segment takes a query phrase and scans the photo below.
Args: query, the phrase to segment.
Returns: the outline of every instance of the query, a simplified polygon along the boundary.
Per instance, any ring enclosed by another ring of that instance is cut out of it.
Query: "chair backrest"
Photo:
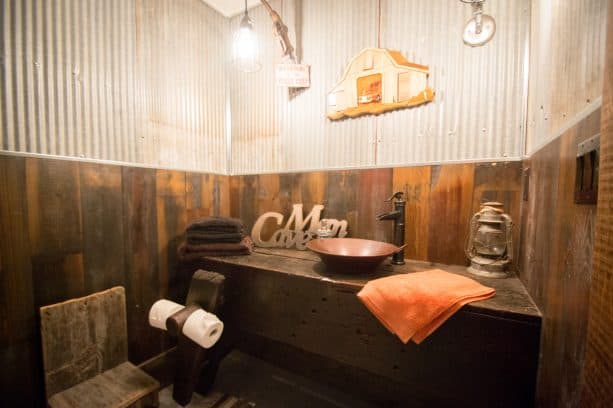
[[[42,342],[46,395],[49,397],[127,361],[127,339],[125,293],[124,287],[113,287],[113,288],[80,298],[74,299],[40,308]]]

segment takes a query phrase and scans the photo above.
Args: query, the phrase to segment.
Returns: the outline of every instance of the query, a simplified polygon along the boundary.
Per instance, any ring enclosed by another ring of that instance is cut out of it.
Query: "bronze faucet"
[[[394,205],[394,210],[389,212],[377,215],[377,219],[381,221],[384,220],[393,220],[394,224],[393,235],[393,244],[399,247],[404,246],[405,224],[405,212],[406,202],[403,198],[403,192],[400,191],[393,194],[389,199],[385,200],[387,202],[393,201]],[[392,254],[392,264],[399,265],[405,264],[404,257],[404,249]]]

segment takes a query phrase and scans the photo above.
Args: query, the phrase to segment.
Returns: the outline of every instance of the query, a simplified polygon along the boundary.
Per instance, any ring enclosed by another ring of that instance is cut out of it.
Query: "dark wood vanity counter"
[[[494,279],[476,277],[467,273],[464,267],[409,261],[404,266],[392,266],[387,259],[374,273],[366,275],[342,274],[327,270],[316,254],[306,251],[258,248],[250,256],[206,257],[196,264],[182,267],[182,275],[188,275],[198,267],[226,275],[226,305],[224,320],[227,326],[239,330],[239,348],[304,375],[314,377],[362,396],[380,406],[425,406],[434,403],[438,406],[531,406],[534,402],[534,393],[539,354],[541,314],[518,278]],[[434,268],[468,276],[488,286],[494,287],[497,292],[493,298],[465,305],[421,344],[404,344],[386,329],[361,303],[355,295],[368,280],[396,273],[416,272]]]
[[[496,295],[489,299],[468,304],[462,310],[478,313],[540,324],[541,314],[518,277],[513,274],[504,279],[485,278],[468,273],[465,266],[439,264],[435,263],[407,260],[405,265],[393,265],[387,260],[373,273],[359,275],[335,272],[327,269],[316,254],[310,251],[303,251],[288,249],[278,249],[256,248],[254,253],[249,256],[221,257],[210,257],[209,259],[219,265],[223,264],[242,267],[257,270],[275,272],[319,280],[335,286],[358,292],[369,280],[396,274],[424,271],[430,269],[440,269],[444,271],[469,277],[485,285],[496,289]]]

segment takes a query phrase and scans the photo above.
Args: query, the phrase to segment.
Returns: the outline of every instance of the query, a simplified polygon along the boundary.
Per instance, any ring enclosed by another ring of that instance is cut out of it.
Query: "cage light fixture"
[[[233,55],[233,62],[238,69],[244,72],[253,72],[258,71],[261,67],[259,60],[259,48],[253,22],[248,14],[247,0],[245,0],[245,7],[243,16],[239,25],[239,29],[234,35],[232,51]],[[288,62],[295,63],[294,48],[290,41],[288,34],[288,28],[283,22],[280,16],[272,7],[268,1],[264,0],[259,0],[266,9],[273,23],[273,31],[280,44],[283,58]]]

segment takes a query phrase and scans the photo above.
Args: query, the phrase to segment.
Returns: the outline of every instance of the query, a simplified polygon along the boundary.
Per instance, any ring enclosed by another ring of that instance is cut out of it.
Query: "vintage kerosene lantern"
[[[467,270],[476,275],[495,278],[507,277],[506,268],[512,259],[512,222],[511,217],[503,212],[502,204],[498,202],[486,202],[481,205],[481,209],[471,218],[470,230],[466,245],[465,252],[471,263]]]

